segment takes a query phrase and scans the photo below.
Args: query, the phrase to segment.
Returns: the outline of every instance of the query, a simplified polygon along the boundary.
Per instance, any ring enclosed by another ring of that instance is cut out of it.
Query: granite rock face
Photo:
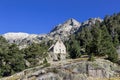
[[[81,24],[82,23],[80,23],[76,20],[72,18],[68,20],[62,24],[55,26],[56,27],[52,30],[51,31],[49,35],[53,37],[59,37],[63,39],[68,37],[69,35],[74,33],[80,28]]]
[[[29,69],[17,74],[13,75],[12,77],[16,76],[14,75],[19,75],[19,76],[18,80],[20,79],[21,80],[91,80],[92,77],[92,80],[96,80],[96,78],[100,80],[106,79],[106,80],[110,78],[118,77],[119,79],[120,75],[120,66],[117,65],[107,60],[101,59],[95,59],[97,60],[93,62],[85,61],[73,62],[67,63],[63,65],[52,66],[44,68],[43,67],[39,68],[34,68],[29,70]],[[6,78],[2,79],[3,80],[9,79],[11,77]]]

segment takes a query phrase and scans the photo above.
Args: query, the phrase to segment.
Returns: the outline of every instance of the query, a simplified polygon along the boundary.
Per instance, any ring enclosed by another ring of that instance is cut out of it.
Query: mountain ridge
[[[67,20],[61,24],[58,25],[53,28],[49,33],[43,34],[32,34],[21,32],[9,32],[2,35],[9,43],[14,43],[20,45],[22,44],[23,46],[23,42],[26,46],[27,43],[25,42],[29,41],[31,43],[33,42],[38,43],[42,41],[43,40],[47,41],[51,40],[55,40],[59,37],[63,40],[67,40],[69,35],[73,34],[81,28],[86,25],[96,24],[94,23],[97,21],[98,21],[102,22],[103,20],[99,18],[91,18],[88,20],[82,23],[73,18],[71,18]]]

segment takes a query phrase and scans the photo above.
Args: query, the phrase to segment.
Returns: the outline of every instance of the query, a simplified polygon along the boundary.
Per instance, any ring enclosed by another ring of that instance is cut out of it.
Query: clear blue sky
[[[37,34],[44,33],[48,33],[54,26],[64,22],[65,21],[70,18],[74,18],[79,21],[82,22],[92,17],[99,17],[103,18],[106,14],[111,15],[111,14],[120,12],[120,0],[0,0],[0,34],[2,34],[8,32],[24,32]]]

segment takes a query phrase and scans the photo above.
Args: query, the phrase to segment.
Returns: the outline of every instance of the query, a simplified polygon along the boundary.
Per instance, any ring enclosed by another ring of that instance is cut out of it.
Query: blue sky
[[[104,18],[105,15],[111,15],[111,14],[120,12],[120,0],[0,0],[0,34],[3,34],[9,32],[23,32],[36,34],[47,33],[56,25],[57,25],[60,23],[62,23],[70,18],[74,18],[79,21],[82,22],[92,17],[99,17]]]

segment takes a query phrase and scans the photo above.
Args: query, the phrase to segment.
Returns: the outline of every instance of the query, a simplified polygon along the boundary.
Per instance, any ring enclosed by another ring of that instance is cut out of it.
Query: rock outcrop
[[[107,80],[111,78],[117,78],[114,80],[117,80],[118,77],[118,80],[120,79],[120,66],[117,65],[107,60],[101,59],[96,59],[96,61],[92,62],[86,61],[82,60],[84,61],[75,60],[75,62],[73,59],[73,62],[69,62],[63,65],[61,64],[62,65],[57,65],[55,66],[51,65],[50,67],[42,68],[44,67],[39,67],[31,69],[26,70],[20,73],[14,75],[10,77],[2,79],[2,80],[6,80],[6,79],[8,80],[15,77],[17,75],[19,77],[18,80],[20,79],[21,80],[98,80],[96,79],[102,80],[106,79]]]

